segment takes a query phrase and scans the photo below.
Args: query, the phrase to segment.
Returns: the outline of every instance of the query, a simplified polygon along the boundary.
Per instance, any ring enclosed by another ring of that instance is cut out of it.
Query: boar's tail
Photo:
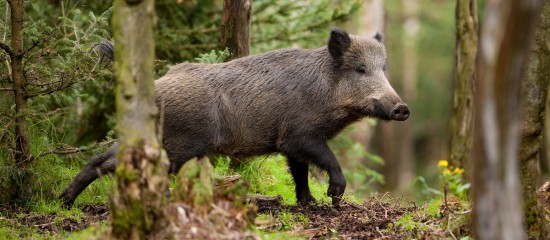
[[[96,156],[92,157],[84,168],[73,180],[69,185],[61,194],[59,197],[63,201],[63,205],[66,207],[72,206],[75,200],[82,191],[90,184],[96,179],[105,174],[114,172],[116,165],[116,159],[118,144],[116,143],[105,152]]]
[[[103,40],[102,42],[95,44],[91,47],[90,52],[94,51],[97,55],[98,53],[99,59],[98,64],[107,61],[107,63],[113,62],[114,60],[114,44],[112,41],[108,40]],[[97,63],[92,70],[93,71],[97,65]]]

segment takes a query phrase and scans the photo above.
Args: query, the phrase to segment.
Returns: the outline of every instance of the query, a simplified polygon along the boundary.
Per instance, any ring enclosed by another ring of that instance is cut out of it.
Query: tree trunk
[[[28,132],[26,116],[25,112],[26,108],[28,95],[26,90],[27,84],[26,79],[24,75],[23,62],[24,49],[23,48],[23,37],[22,32],[24,17],[24,0],[9,0],[11,12],[11,51],[10,53],[11,69],[13,85],[16,115],[15,116],[15,135],[16,147],[15,158],[16,164],[20,169],[24,169],[28,167],[32,160],[32,157],[30,149],[30,140]]]
[[[470,169],[467,165],[471,157],[473,130],[474,104],[473,85],[475,78],[475,69],[478,40],[477,0],[459,0],[456,4],[456,50],[455,57],[456,67],[454,81],[453,103],[450,121],[451,134],[450,143],[450,156],[449,160],[452,165],[458,167],[465,169]]]
[[[538,204],[536,193],[537,187],[540,183],[540,157],[543,144],[542,141],[542,136],[544,125],[545,110],[550,76],[550,46],[547,42],[550,37],[550,4],[547,3],[544,8],[539,25],[535,33],[534,45],[532,46],[526,76],[523,81],[521,94],[522,124],[520,156],[521,172],[521,177],[523,189],[525,218],[525,223],[528,235],[530,239],[544,239],[546,235],[542,206]]]
[[[487,2],[484,24],[482,28],[478,66],[479,79],[476,83],[475,107],[477,112],[475,116],[475,130],[473,168],[474,232],[477,239],[525,239],[525,233],[522,222],[523,217],[522,210],[521,189],[519,177],[518,160],[521,121],[520,114],[520,96],[521,82],[530,44],[542,5],[545,1],[537,0],[511,1],[496,0]]]
[[[361,36],[373,37],[378,32],[383,32],[384,28],[384,6],[382,0],[365,0],[357,17],[350,21],[345,28]],[[358,143],[368,152],[373,151],[370,148],[372,137],[375,130],[371,123],[372,119],[364,119],[347,128],[352,130],[343,134],[350,135],[354,143]],[[349,156],[352,151],[344,151],[344,158],[347,161],[342,161],[341,164],[343,168],[350,169],[354,168],[358,164],[369,164],[369,160],[365,157],[358,158],[353,156]],[[358,161],[352,161],[352,158],[360,160]]]
[[[167,179],[168,162],[156,132],[157,128],[156,121],[158,117],[158,112],[155,104],[153,64],[154,58],[153,26],[154,20],[154,0],[149,0],[115,0],[114,5],[113,18],[112,22],[116,51],[115,55],[116,83],[117,130],[119,143],[118,164],[116,171],[117,185],[111,198],[112,226],[112,235],[119,239],[143,239],[154,234],[164,224],[160,217],[161,209],[166,203]]]
[[[414,141],[415,143],[413,118],[409,118],[406,122],[379,122],[380,139],[379,142],[380,155],[385,161],[383,172],[385,179],[385,186],[386,190],[396,190],[408,191],[410,188],[410,183],[414,176],[414,164],[415,160]],[[416,92],[417,66],[416,43],[416,39],[419,28],[418,17],[418,5],[416,0],[403,0],[401,6],[403,10],[403,32],[404,36],[401,45],[403,48],[402,58],[403,68],[401,81],[395,81],[400,78],[393,78],[393,79],[401,89],[396,89],[400,94],[402,99],[407,103],[411,105],[415,98]],[[392,81],[391,75],[387,78]]]
[[[249,38],[250,21],[252,0],[224,0],[222,25],[221,28],[221,46],[229,48],[231,55],[228,59],[229,60],[249,55],[250,36]]]
[[[399,164],[398,159],[397,151],[395,149],[396,144],[394,144],[395,140],[394,134],[395,132],[395,126],[393,122],[378,121],[376,127],[374,136],[375,136],[374,144],[378,151],[379,156],[384,160],[384,164],[380,170],[384,177],[385,183],[382,189],[390,191],[395,189],[397,185],[397,180],[399,173],[399,169],[394,168],[395,164]],[[389,72],[386,72],[386,75],[390,82],[392,81],[392,77]],[[388,32],[388,24],[384,25],[383,24],[384,32]],[[383,40],[387,43],[392,40],[388,40],[391,36],[388,37]],[[392,56],[388,56],[387,61],[391,61],[388,59]],[[399,89],[396,88],[396,92],[397,90],[399,93]],[[386,8],[383,9],[386,11]],[[397,85],[393,86],[397,87]]]
[[[418,4],[416,0],[403,0],[404,25],[403,50],[403,67],[402,90],[402,97],[405,102],[412,104],[416,97],[417,67],[416,41],[419,28],[418,17]],[[397,175],[396,185],[397,189],[402,190],[410,189],[410,184],[414,177],[414,168],[415,156],[414,145],[415,141],[414,136],[414,118],[410,118],[404,122],[395,123],[396,127],[396,131],[399,135],[395,137],[396,149],[400,149],[397,158],[398,162],[388,166],[393,166]]]
[[[377,32],[383,32],[384,28],[384,6],[382,0],[367,0],[363,5],[362,14],[359,19],[358,24],[354,24],[353,28],[358,35],[370,37],[374,36]],[[359,122],[355,124],[354,131],[350,132],[351,137],[354,141],[359,143],[368,151],[373,132],[373,128],[367,119],[364,119]],[[365,159],[361,162],[365,163],[367,162]],[[342,164],[346,164],[343,161]]]

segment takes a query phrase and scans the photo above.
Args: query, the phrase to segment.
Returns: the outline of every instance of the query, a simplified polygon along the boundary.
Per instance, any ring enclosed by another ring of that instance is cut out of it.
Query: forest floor
[[[305,207],[281,204],[278,199],[256,202],[257,216],[255,220],[256,230],[251,234],[257,239],[277,239],[282,237],[286,238],[307,239],[326,239],[330,238],[347,239],[437,239],[454,238],[470,235],[465,221],[458,213],[453,211],[463,209],[459,202],[449,201],[442,205],[436,202],[417,207],[415,202],[386,194],[378,197],[374,197],[360,204],[344,200],[340,206],[336,207],[332,205],[313,205]],[[77,207],[81,210],[82,214],[78,216],[53,213],[36,213],[26,212],[22,209],[1,209],[4,214],[0,221],[1,225],[10,224],[13,229],[27,229],[35,234],[19,233],[20,237],[32,239],[61,239],[70,238],[71,234],[93,226],[97,229],[108,225],[109,211],[106,205],[83,204]],[[280,234],[272,236],[268,234]]]

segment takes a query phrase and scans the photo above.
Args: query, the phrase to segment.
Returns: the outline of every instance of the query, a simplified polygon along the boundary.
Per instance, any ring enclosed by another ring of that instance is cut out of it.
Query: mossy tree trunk
[[[249,54],[250,37],[249,35],[252,0],[224,0],[223,12],[223,16],[221,28],[221,38],[220,43],[223,48],[227,47],[231,53],[231,56],[227,59],[229,60],[250,55]]]
[[[15,107],[15,155],[15,162],[18,167],[23,169],[28,167],[32,160],[30,148],[30,139],[28,131],[26,115],[27,102],[28,96],[26,88],[27,88],[27,82],[24,73],[23,59],[24,53],[23,27],[24,17],[24,0],[7,0],[10,6],[11,14],[10,24],[11,26],[11,48],[5,48],[10,57],[11,77],[14,95]]]
[[[470,169],[467,165],[471,157],[472,148],[473,130],[474,104],[473,85],[475,78],[475,72],[478,38],[477,0],[458,0],[456,4],[456,13],[455,17],[456,21],[456,44],[455,63],[456,63],[453,92],[453,102],[450,123],[451,132],[450,141],[450,156],[449,160],[452,165],[461,168]]]
[[[478,66],[478,79],[476,85],[475,108],[476,106],[473,168],[473,210],[474,232],[477,239],[525,239],[525,232],[522,222],[523,216],[521,190],[519,171],[519,154],[521,126],[520,97],[520,92],[524,70],[530,48],[530,44],[540,12],[545,1],[541,0],[525,0],[521,1],[487,1],[486,11],[481,33]]]
[[[156,121],[159,115],[155,103],[153,77],[154,54],[153,27],[155,18],[154,0],[115,0],[112,23],[116,49],[115,54],[116,86],[117,129],[119,145],[118,161],[116,170],[117,184],[111,199],[112,225],[112,236],[118,239],[143,239],[147,236],[152,236],[162,228],[161,208],[166,202],[167,180],[167,171],[168,163],[165,152],[162,150],[157,131]]]
[[[29,97],[27,90],[27,80],[24,73],[24,67],[23,60],[25,52],[24,47],[23,27],[24,27],[24,0],[8,0],[10,12],[10,26],[11,44],[9,45],[0,41],[0,47],[9,57],[9,70],[11,87],[7,88],[0,88],[0,92],[9,91],[13,92],[15,107],[15,113],[14,117],[15,127],[14,135],[15,139],[15,150],[13,156],[14,161],[9,163],[15,168],[20,170],[20,174],[25,174],[33,159],[30,148],[30,139],[28,129],[26,109],[27,111],[27,100]],[[0,194],[0,202],[5,203],[12,202],[21,197],[23,183],[12,181],[11,178],[5,178],[6,186]],[[30,179],[26,177],[24,182]]]
[[[528,235],[530,239],[546,239],[546,232],[543,215],[544,211],[541,205],[538,204],[536,193],[537,187],[540,183],[540,157],[542,150],[542,137],[544,126],[545,110],[548,92],[548,86],[550,78],[550,4],[546,3],[538,27],[535,33],[535,37],[529,58],[526,76],[523,81],[521,94],[522,124],[520,155],[521,173],[521,177],[523,189],[525,218],[525,223]]]

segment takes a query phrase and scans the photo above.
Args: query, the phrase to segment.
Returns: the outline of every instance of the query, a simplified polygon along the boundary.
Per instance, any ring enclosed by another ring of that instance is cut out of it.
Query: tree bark
[[[539,25],[535,33],[534,43],[531,50],[527,72],[522,84],[521,98],[522,120],[520,157],[521,173],[521,178],[523,189],[523,195],[525,224],[529,239],[545,239],[547,230],[544,223],[544,210],[537,200],[536,190],[540,183],[540,157],[543,145],[542,141],[542,137],[544,126],[546,105],[550,75],[550,45],[547,43],[550,38],[550,4],[547,3],[544,8]]]
[[[375,34],[384,30],[384,6],[382,0],[368,0],[363,3],[361,15],[357,22],[350,26],[358,35],[370,37],[375,36]],[[354,125],[354,131],[349,133],[352,138],[355,142],[359,143],[364,147],[366,151],[369,151],[371,138],[374,132],[374,129],[366,118],[364,119]],[[367,159],[362,159],[362,163],[367,163]],[[347,164],[343,162],[340,164],[344,165]]]
[[[167,177],[168,163],[166,153],[162,150],[157,131],[156,121],[158,117],[158,112],[155,104],[153,64],[154,58],[153,26],[155,17],[153,0],[116,0],[114,4],[113,19],[113,31],[116,48],[115,53],[116,85],[117,130],[119,143],[118,164],[116,169],[117,185],[111,198],[112,224],[112,236],[119,239],[143,239],[156,233],[163,224],[161,216],[161,207],[166,204]]]
[[[250,36],[249,35],[252,0],[224,0],[222,25],[221,28],[221,39],[220,43],[223,48],[227,47],[231,53],[231,56],[227,59],[229,60],[249,55]]]
[[[16,143],[15,160],[16,164],[20,169],[24,169],[28,167],[32,161],[32,157],[30,149],[30,139],[27,126],[27,121],[25,112],[27,107],[27,100],[28,96],[26,88],[27,86],[27,82],[24,75],[23,60],[24,51],[23,46],[23,37],[22,33],[24,17],[24,0],[10,0],[8,1],[11,11],[11,47],[9,51],[15,104],[15,139]]]
[[[477,239],[525,239],[525,233],[522,222],[523,217],[522,210],[521,188],[519,177],[518,160],[521,124],[520,111],[520,94],[521,84],[530,44],[542,5],[545,1],[539,0],[509,1],[496,0],[487,2],[484,24],[481,33],[478,67],[479,79],[476,84],[475,108],[476,106],[473,168],[474,232]]]
[[[475,80],[475,70],[478,40],[477,0],[459,0],[456,4],[456,49],[455,58],[456,66],[453,91],[453,102],[450,123],[451,132],[450,143],[450,156],[449,160],[452,165],[458,167],[465,169],[471,169],[467,165],[471,157],[472,147],[473,131],[474,101],[473,84]]]
[[[417,66],[416,42],[419,29],[418,16],[418,4],[416,0],[403,0],[404,25],[403,50],[403,67],[402,90],[402,97],[405,102],[412,104],[416,98]],[[396,149],[400,149],[397,158],[398,162],[391,165],[395,169],[397,189],[402,190],[406,190],[410,189],[410,184],[414,177],[414,171],[415,153],[414,146],[415,142],[414,135],[414,118],[410,118],[404,122],[395,123],[397,132],[400,136],[395,136]]]

